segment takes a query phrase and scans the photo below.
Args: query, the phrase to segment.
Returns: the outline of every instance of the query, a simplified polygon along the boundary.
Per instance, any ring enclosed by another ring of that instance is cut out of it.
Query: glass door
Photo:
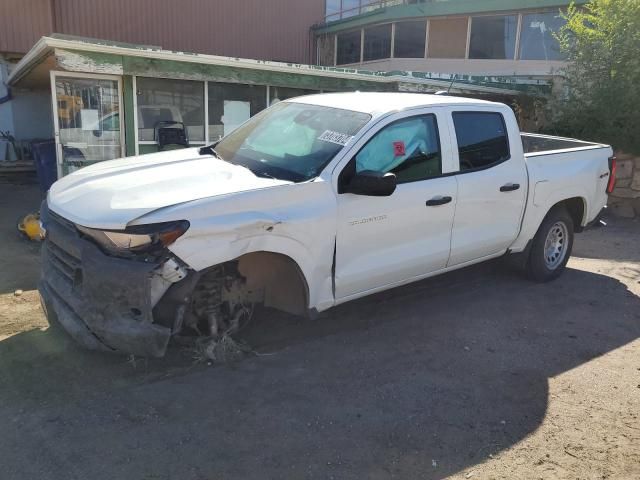
[[[85,166],[102,161],[123,157],[123,136],[121,106],[121,82],[118,77],[84,74],[69,74],[61,72],[52,72],[52,84],[55,133],[59,178]]]

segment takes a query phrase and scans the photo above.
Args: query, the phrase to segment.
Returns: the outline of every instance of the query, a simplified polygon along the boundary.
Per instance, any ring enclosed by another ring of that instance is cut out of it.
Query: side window
[[[503,117],[500,113],[492,112],[456,112],[452,114],[457,139],[461,171],[486,168],[504,161],[510,158],[508,137]]]
[[[442,162],[436,117],[432,114],[428,114],[399,120],[388,125],[378,132],[355,156],[355,165],[356,173],[367,170],[385,173],[391,172],[396,175],[398,184],[422,180],[440,175],[442,171]]]

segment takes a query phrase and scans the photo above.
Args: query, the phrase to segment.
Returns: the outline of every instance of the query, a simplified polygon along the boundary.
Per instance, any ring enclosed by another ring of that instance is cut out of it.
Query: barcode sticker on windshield
[[[318,138],[318,140],[324,141],[344,146],[350,139],[351,141],[352,136],[346,134],[333,131],[329,130],[325,130]]]

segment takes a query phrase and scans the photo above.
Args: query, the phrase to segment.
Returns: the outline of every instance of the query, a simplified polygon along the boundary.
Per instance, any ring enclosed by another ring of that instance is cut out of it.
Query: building
[[[177,2],[161,0],[4,0],[0,5],[0,127],[21,141],[55,138],[60,176],[87,163],[159,150],[157,127],[173,122],[183,125],[188,145],[202,145],[216,139],[273,102],[301,94],[326,91],[379,90],[430,92],[446,89],[454,93],[522,104],[551,91],[554,73],[562,64],[547,31],[556,25],[558,8],[567,3],[561,0],[435,0],[428,2],[400,0],[369,3],[365,0],[245,0],[184,0]],[[542,36],[535,41],[523,33],[523,25],[535,25]],[[540,45],[549,46],[545,60],[540,60]],[[4,158],[0,140],[0,161]]]
[[[46,138],[52,136],[52,122],[32,122],[31,117],[51,117],[50,98],[46,98],[44,92],[37,93],[7,89],[7,79],[12,68],[42,37],[55,33],[105,39],[118,42],[160,46],[168,50],[297,63],[312,63],[313,43],[309,27],[323,18],[323,0],[248,0],[240,2],[233,0],[105,0],[1,0],[0,5],[0,131],[10,131],[17,139]]]
[[[326,0],[325,22],[314,27],[319,65],[353,67],[385,71],[414,71],[451,74],[506,76],[527,76],[541,78],[554,77],[565,64],[554,34],[564,23],[560,13],[570,2],[563,0],[377,0]],[[578,0],[576,4],[584,4],[585,0]]]

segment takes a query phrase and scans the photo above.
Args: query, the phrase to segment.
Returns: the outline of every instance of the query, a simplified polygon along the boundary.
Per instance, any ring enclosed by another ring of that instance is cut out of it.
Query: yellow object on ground
[[[19,231],[26,235],[29,239],[34,241],[38,241],[42,240],[43,234],[40,223],[40,217],[39,213],[27,214],[19,223],[17,227]]]

